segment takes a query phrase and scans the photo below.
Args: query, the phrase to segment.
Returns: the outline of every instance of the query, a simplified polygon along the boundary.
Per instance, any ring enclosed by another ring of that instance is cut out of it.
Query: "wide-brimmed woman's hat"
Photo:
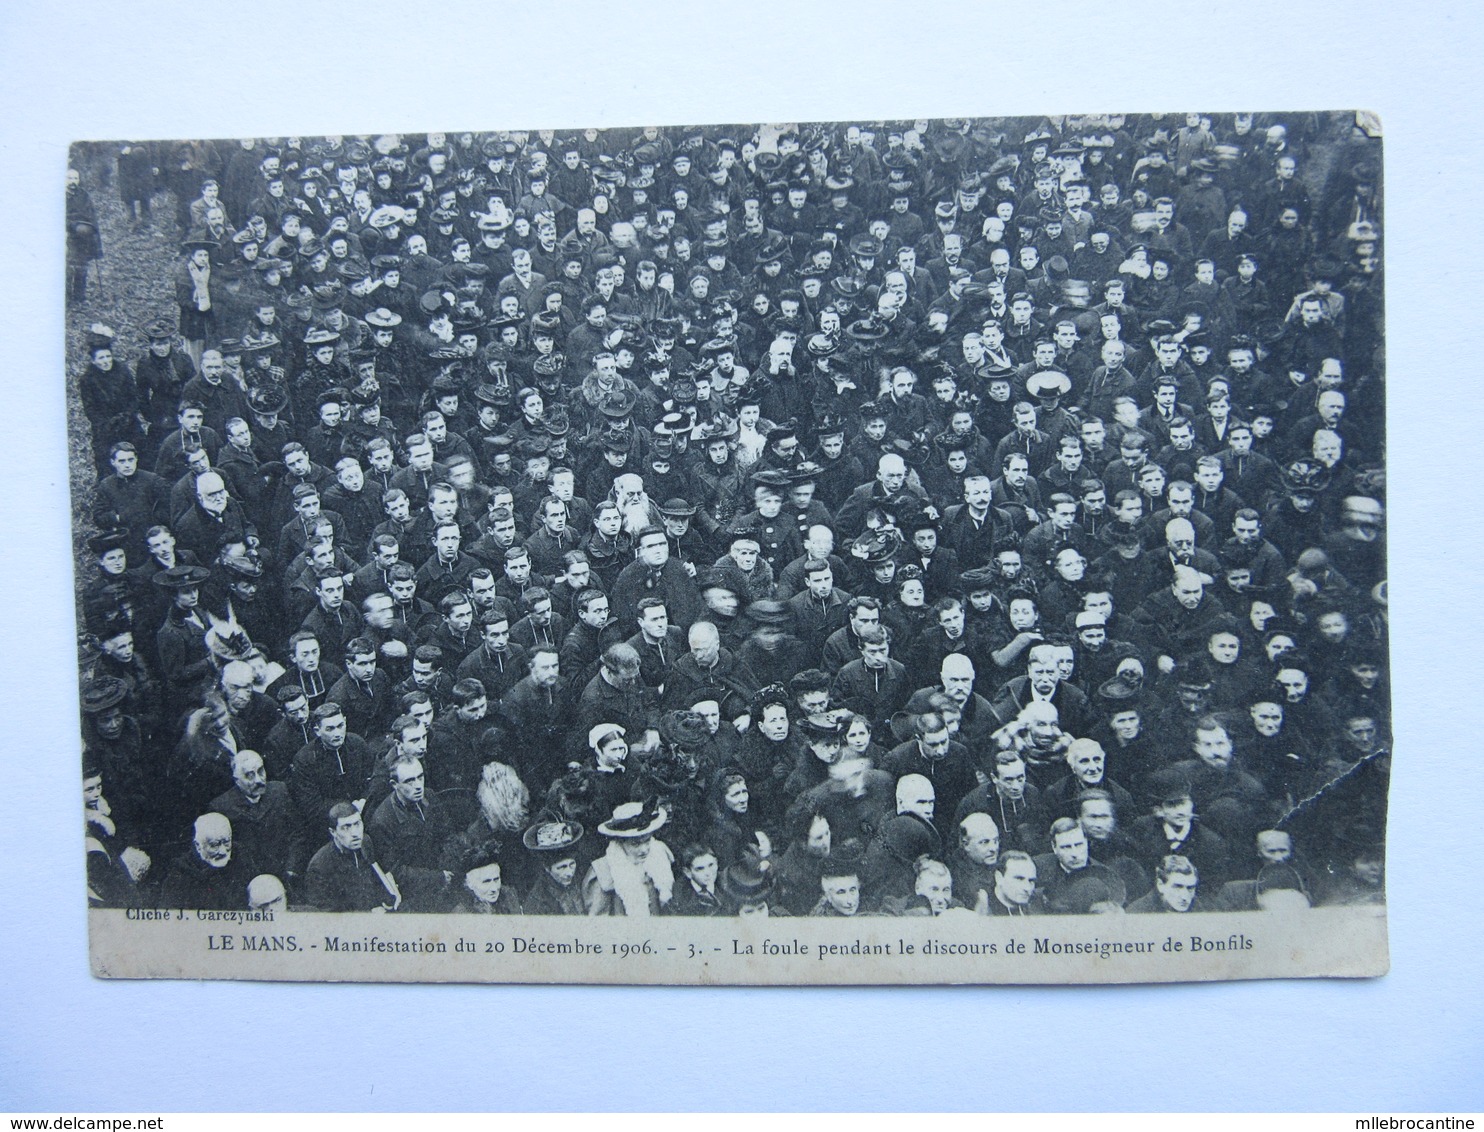
[[[667,817],[664,811],[651,803],[625,802],[616,807],[610,820],[599,825],[597,830],[605,836],[618,839],[632,839],[649,836],[665,824]]]

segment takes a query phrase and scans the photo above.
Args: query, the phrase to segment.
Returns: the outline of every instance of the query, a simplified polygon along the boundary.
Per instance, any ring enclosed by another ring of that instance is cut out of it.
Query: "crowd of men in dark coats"
[[[76,376],[93,464],[81,683],[89,898],[95,906],[711,915],[1002,914],[1274,909],[1381,901],[1388,737],[1380,144],[1361,115],[1179,115],[155,142],[98,148],[68,177],[69,300],[86,337]],[[110,255],[94,197],[118,192],[117,224],[180,246],[146,325],[87,295],[90,264]]]

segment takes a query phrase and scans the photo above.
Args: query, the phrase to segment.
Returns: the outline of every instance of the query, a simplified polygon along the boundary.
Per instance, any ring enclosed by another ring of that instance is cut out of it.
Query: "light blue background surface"
[[[0,1109],[81,1110],[542,1108],[1429,1109],[1480,1108],[1484,939],[1481,907],[1479,466],[1480,18],[1467,4],[1238,5],[1000,4],[524,4],[495,20],[496,4],[46,4],[13,1],[0,10],[0,157],[2,440],[7,475],[0,556],[0,797]],[[62,177],[68,140],[584,125],[935,116],[1099,110],[1357,108],[1381,111],[1386,128],[1396,760],[1390,854],[1392,974],[1382,980],[1096,989],[692,990],[104,983],[88,976],[76,823],[76,704],[60,366]]]

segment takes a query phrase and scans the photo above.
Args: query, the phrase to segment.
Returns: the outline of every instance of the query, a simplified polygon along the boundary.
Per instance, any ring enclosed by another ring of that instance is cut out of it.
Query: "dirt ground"
[[[142,328],[152,320],[177,314],[169,277],[181,235],[175,220],[174,196],[163,190],[154,197],[152,219],[137,228],[126,215],[114,182],[113,148],[74,146],[71,166],[78,169],[97,211],[105,256],[91,267],[86,302],[67,306],[65,347],[69,472],[72,512],[75,590],[79,599],[78,637],[81,662],[90,658],[81,620],[81,594],[94,572],[86,542],[97,531],[89,516],[96,482],[91,449],[91,434],[78,397],[77,377],[86,365],[86,334],[89,326],[100,321],[116,331],[120,358],[131,364],[147,349],[147,339]]]

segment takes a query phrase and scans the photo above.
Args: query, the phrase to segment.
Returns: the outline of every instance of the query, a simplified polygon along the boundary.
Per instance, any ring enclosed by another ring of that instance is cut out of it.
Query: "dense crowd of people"
[[[1388,739],[1380,143],[1359,115],[1177,115],[138,143],[96,148],[67,175],[68,302],[86,338],[75,375],[94,471],[83,593],[82,710],[89,901],[95,906],[621,915],[963,915],[1269,909],[1381,901]],[[94,203],[117,192],[119,224],[180,247],[156,285],[171,316],[136,325],[88,288],[111,243]]]

